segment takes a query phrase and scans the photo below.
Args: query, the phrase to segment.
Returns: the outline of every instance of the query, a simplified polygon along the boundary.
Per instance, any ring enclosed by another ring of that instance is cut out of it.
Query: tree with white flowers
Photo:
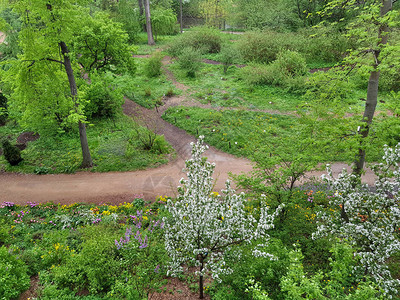
[[[279,211],[280,207],[272,214],[268,214],[268,209],[265,205],[260,208],[258,220],[250,214],[245,211],[244,207],[245,198],[243,193],[238,195],[231,189],[229,181],[226,182],[226,190],[222,191],[222,195],[213,192],[214,181],[212,177],[215,165],[209,162],[202,155],[207,148],[204,144],[204,137],[200,136],[196,144],[192,143],[192,158],[186,161],[187,180],[181,179],[182,187],[178,188],[178,198],[167,201],[167,208],[172,217],[165,218],[165,245],[171,259],[171,263],[169,267],[169,274],[174,275],[183,270],[182,265],[186,263],[193,264],[198,268],[200,298],[203,298],[203,275],[209,271],[215,280],[219,280],[219,274],[228,274],[232,272],[231,268],[225,264],[224,252],[233,246],[245,242],[249,242],[256,239],[264,238],[264,242],[268,240],[267,230],[274,227],[273,222]],[[271,258],[273,256],[256,249],[253,254]]]
[[[397,293],[400,286],[400,280],[392,278],[387,263],[389,258],[394,254],[400,252],[400,204],[399,200],[400,186],[400,143],[393,149],[385,146],[384,163],[377,164],[373,168],[378,178],[375,183],[374,191],[366,185],[359,183],[357,176],[344,171],[336,179],[332,177],[332,173],[328,165],[328,177],[324,177],[331,190],[335,191],[335,195],[330,200],[331,212],[321,212],[318,216],[320,220],[317,231],[313,237],[328,236],[333,236],[350,241],[358,248],[357,254],[360,260],[360,266],[353,272],[363,275],[369,275],[376,280],[388,298]]]

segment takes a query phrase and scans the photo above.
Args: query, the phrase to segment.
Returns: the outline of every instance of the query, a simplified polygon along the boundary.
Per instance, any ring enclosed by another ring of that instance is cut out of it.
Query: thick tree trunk
[[[141,18],[144,14],[143,0],[138,0],[139,12]],[[147,31],[146,24],[143,24],[143,30],[146,32]]]
[[[182,0],[180,0],[180,32],[183,33],[183,7]]]
[[[154,39],[153,36],[151,24],[151,20],[150,7],[149,0],[144,0],[145,6],[146,25],[146,29],[148,38],[148,45],[155,45]]]
[[[76,107],[78,106],[77,99],[77,87],[71,63],[69,56],[69,52],[67,46],[64,41],[59,43],[64,60],[64,65],[65,69],[68,79],[70,87],[71,97],[72,97]],[[92,161],[88,145],[85,124],[79,121],[79,132],[82,152],[83,160],[81,166],[83,168],[87,168],[93,166]]]
[[[378,99],[379,78],[380,74],[378,68],[380,64],[379,53],[380,55],[380,45],[383,45],[387,43],[389,27],[385,24],[384,24],[379,27],[378,36],[379,40],[377,47],[373,51],[375,61],[374,70],[370,74],[369,83],[368,81],[367,98],[362,121],[366,123],[358,130],[358,133],[361,137],[359,150],[355,160],[355,165],[353,171],[354,174],[360,176],[362,172],[364,167],[366,154],[365,149],[366,138],[367,138],[369,134],[370,126],[372,123]],[[383,17],[392,9],[392,0],[382,0],[382,6],[380,12],[380,16]]]

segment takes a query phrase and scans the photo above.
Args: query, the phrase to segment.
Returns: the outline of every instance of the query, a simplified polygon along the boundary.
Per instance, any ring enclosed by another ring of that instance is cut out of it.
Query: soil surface
[[[169,107],[179,105],[207,107],[190,98],[188,87],[176,81],[172,73],[168,70],[167,65],[171,63],[171,57],[164,57],[163,62],[163,69],[167,76],[178,89],[182,90],[182,95],[163,98],[163,106],[153,110],[144,108],[126,98],[123,107],[123,112],[154,131],[158,134],[162,134],[177,152],[176,158],[165,165],[156,168],[132,172],[122,172],[94,173],[87,171],[74,174],[53,174],[43,175],[4,173],[0,174],[0,202],[7,201],[22,204],[29,202],[36,202],[41,203],[50,201],[65,204],[77,202],[98,203],[111,203],[116,204],[133,200],[136,195],[142,195],[147,200],[153,200],[160,195],[174,196],[180,179],[186,175],[183,171],[185,160],[190,157],[191,149],[190,143],[195,142],[195,138],[184,131],[165,121],[161,118],[161,114]],[[229,173],[238,174],[243,172],[247,173],[252,170],[252,164],[248,159],[239,158],[210,147],[205,154],[211,162],[216,164],[214,176],[217,180],[215,187],[217,191],[223,189]],[[332,167],[334,174],[338,174],[343,168],[350,169],[346,164],[336,162]],[[374,178],[372,171],[368,170],[362,180],[369,184],[373,184]],[[37,137],[29,133],[19,137],[25,143]],[[319,177],[324,171],[308,173],[307,177]]]

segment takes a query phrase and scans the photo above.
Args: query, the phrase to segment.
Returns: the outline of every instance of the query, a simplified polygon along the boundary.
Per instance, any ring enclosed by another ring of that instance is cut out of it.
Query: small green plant
[[[195,77],[196,73],[200,70],[201,66],[201,55],[200,51],[190,47],[185,47],[179,56],[178,64],[183,71],[184,69],[184,71],[188,77]]]
[[[39,166],[34,169],[34,174],[38,175],[42,175],[50,173],[52,169],[48,167],[44,166]]]
[[[170,97],[174,96],[175,94],[174,90],[171,88],[169,88],[165,94],[165,96]]]
[[[219,60],[223,63],[223,66],[224,74],[226,74],[229,67],[230,66],[235,62],[238,57],[238,53],[237,50],[230,46],[225,45],[222,49],[219,56]]]
[[[27,273],[27,266],[19,259],[13,255],[9,253],[8,249],[4,245],[0,249],[0,298],[8,300],[9,299],[14,299],[18,297],[20,293],[27,289],[29,287],[30,281],[29,277]]]
[[[161,74],[162,60],[163,54],[162,56],[161,52],[155,52],[147,61],[144,67],[144,71],[147,77],[157,77]]]
[[[87,90],[84,97],[87,102],[85,106],[85,114],[89,119],[100,118],[114,118],[121,110],[122,103],[124,102],[123,95],[114,83],[114,79],[112,73],[107,73],[102,75],[98,74],[91,74],[91,80],[92,80],[91,84],[87,86]]]
[[[17,165],[23,160],[21,156],[21,150],[14,145],[13,145],[6,139],[5,138],[2,142],[3,152],[4,156],[8,162],[11,166],[15,166]]]
[[[145,91],[145,97],[149,97],[153,94],[152,93],[150,88],[146,88]]]

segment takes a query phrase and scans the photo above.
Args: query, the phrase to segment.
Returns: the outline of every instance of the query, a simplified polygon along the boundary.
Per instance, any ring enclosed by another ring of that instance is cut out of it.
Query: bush
[[[283,50],[289,50],[296,51],[304,55],[308,63],[334,63],[342,60],[347,49],[351,47],[350,42],[338,32],[323,27],[315,29],[307,29],[294,33],[280,33],[272,31],[253,32],[249,32],[243,35],[238,42],[238,48],[241,55],[246,61],[262,63],[268,63],[273,61],[278,58],[278,53]]]
[[[241,55],[245,60],[250,62],[267,63],[274,61],[277,57],[278,52],[282,49],[292,49],[289,44],[286,46],[283,45],[284,39],[284,34],[279,34],[275,32],[271,31],[266,31],[262,32],[251,32],[244,34],[238,42],[238,48]]]
[[[0,249],[0,299],[13,299],[19,296],[20,293],[29,288],[30,282],[29,276],[27,274],[27,267],[23,262],[13,255],[9,253],[6,247],[2,246]]]
[[[221,35],[217,30],[205,27],[200,27],[198,28],[194,28],[193,30],[177,36],[169,46],[169,53],[174,56],[179,56],[186,48],[190,47],[198,51],[202,54],[209,53],[219,53],[221,49],[222,40]]]
[[[295,51],[287,50],[279,52],[277,56],[277,60],[273,62],[273,63],[282,75],[286,77],[291,77],[302,76],[306,74],[308,69],[307,68],[306,60],[304,58],[301,54]]]
[[[198,72],[201,66],[201,55],[200,51],[190,47],[186,47],[181,53],[179,56],[178,64],[182,70],[184,70],[187,76],[190,77],[195,77],[196,73],[197,72]]]
[[[121,92],[116,88],[113,82],[112,74],[107,73],[103,75],[98,74],[94,74],[91,78],[92,82],[88,87],[84,97],[87,102],[85,106],[85,115],[90,119],[107,117],[105,118],[113,118],[117,113],[121,111],[121,107],[123,103],[123,96]]]
[[[227,71],[230,65],[231,66],[237,60],[239,55],[238,54],[237,50],[230,46],[226,45],[222,48],[222,49],[219,56],[219,61],[223,63],[224,69],[224,73],[225,75]]]
[[[155,52],[147,61],[144,67],[144,71],[147,77],[156,77],[160,75],[161,74],[162,60],[163,55],[159,52]]]
[[[274,69],[275,67],[269,65],[259,64],[251,64],[240,70],[240,74],[239,75],[241,79],[245,81],[249,85],[256,85],[273,84],[280,81],[279,74],[278,70]]]
[[[13,145],[7,140],[3,140],[2,144],[4,157],[8,161],[11,166],[15,166],[19,164],[23,159],[21,157],[21,153],[20,149]]]
[[[307,69],[306,62],[302,55],[294,51],[286,50],[278,53],[276,60],[268,65],[256,64],[251,65],[244,68],[240,71],[241,78],[251,85],[262,85],[266,84],[286,87],[293,91],[304,91],[304,79],[301,77],[307,73]]]
[[[296,50],[304,54],[308,62],[321,62],[334,63],[342,60],[347,50],[352,47],[351,42],[344,36],[339,32],[331,28],[321,27],[316,28],[304,30],[298,33],[298,35],[303,36],[306,40],[305,44],[297,45]]]
[[[116,257],[117,253],[117,249],[115,246],[116,232],[116,228],[99,225],[97,226],[90,226],[80,229],[84,236],[85,241],[81,245],[81,250],[78,254],[73,253],[66,258],[66,263],[52,269],[55,284],[61,288],[74,287],[77,289],[88,289],[91,293],[107,292],[113,284],[119,273],[118,268],[119,262]]]

